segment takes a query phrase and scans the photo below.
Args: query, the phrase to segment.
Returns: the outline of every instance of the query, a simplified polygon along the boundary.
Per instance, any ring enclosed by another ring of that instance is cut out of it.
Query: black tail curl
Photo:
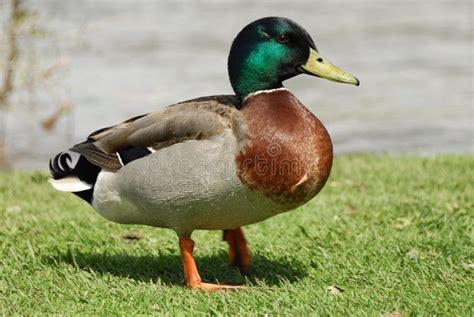
[[[74,175],[74,170],[69,165],[69,163],[73,163],[72,162],[71,156],[67,153],[61,152],[49,161],[49,167],[52,177],[57,180],[58,179],[64,178],[68,176]]]
[[[91,204],[93,197],[93,189],[99,173],[102,169],[100,167],[95,165],[90,162],[82,155],[80,155],[78,160],[75,165],[74,168],[69,165],[73,161],[69,153],[61,152],[49,161],[49,167],[52,177],[56,180],[71,176],[79,178],[80,180],[92,185],[92,188],[87,190],[73,193]]]

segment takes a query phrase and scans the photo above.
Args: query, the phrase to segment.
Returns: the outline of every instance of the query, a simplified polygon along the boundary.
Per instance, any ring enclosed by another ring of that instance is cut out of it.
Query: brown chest
[[[281,89],[270,92],[263,92],[247,98],[242,109],[242,114],[247,125],[249,136],[247,144],[236,158],[239,178],[250,188],[264,193],[273,199],[290,207],[295,207],[307,201],[317,194],[324,185],[330,173],[333,153],[330,137],[322,123],[308,110],[302,105],[300,101],[286,89]]]

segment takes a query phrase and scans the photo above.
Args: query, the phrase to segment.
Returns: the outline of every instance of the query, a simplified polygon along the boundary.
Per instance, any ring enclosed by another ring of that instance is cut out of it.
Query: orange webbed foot
[[[245,287],[241,285],[236,285],[214,284],[202,282],[195,263],[193,256],[194,242],[190,239],[179,238],[179,244],[182,257],[184,274],[186,283],[189,288],[194,289],[199,289],[205,291],[234,291],[244,289]]]
[[[216,284],[201,282],[190,287],[190,288],[195,289],[199,289],[207,292],[222,291],[236,291],[245,289],[245,286],[241,285],[232,285]]]

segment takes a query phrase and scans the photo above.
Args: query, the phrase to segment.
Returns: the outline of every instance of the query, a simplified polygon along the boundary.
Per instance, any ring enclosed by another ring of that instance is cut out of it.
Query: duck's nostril
[[[321,63],[323,62],[323,57],[322,59],[321,57],[316,60]]]

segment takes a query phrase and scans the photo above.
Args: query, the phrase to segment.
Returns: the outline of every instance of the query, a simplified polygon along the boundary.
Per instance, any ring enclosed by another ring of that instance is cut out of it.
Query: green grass
[[[6,315],[47,313],[70,314],[200,314],[306,315],[310,314],[376,316],[396,312],[406,315],[474,315],[473,274],[474,156],[446,156],[436,157],[356,155],[337,157],[329,183],[316,198],[302,208],[245,228],[254,261],[253,275],[246,279],[227,263],[227,246],[222,240],[221,232],[195,232],[196,260],[204,280],[246,284],[246,290],[236,292],[204,293],[183,288],[181,265],[175,234],[169,230],[138,226],[126,226],[107,222],[81,200],[70,194],[55,192],[46,182],[47,174],[36,172],[0,173],[0,312]],[[333,295],[327,288],[334,284],[345,291]]]

